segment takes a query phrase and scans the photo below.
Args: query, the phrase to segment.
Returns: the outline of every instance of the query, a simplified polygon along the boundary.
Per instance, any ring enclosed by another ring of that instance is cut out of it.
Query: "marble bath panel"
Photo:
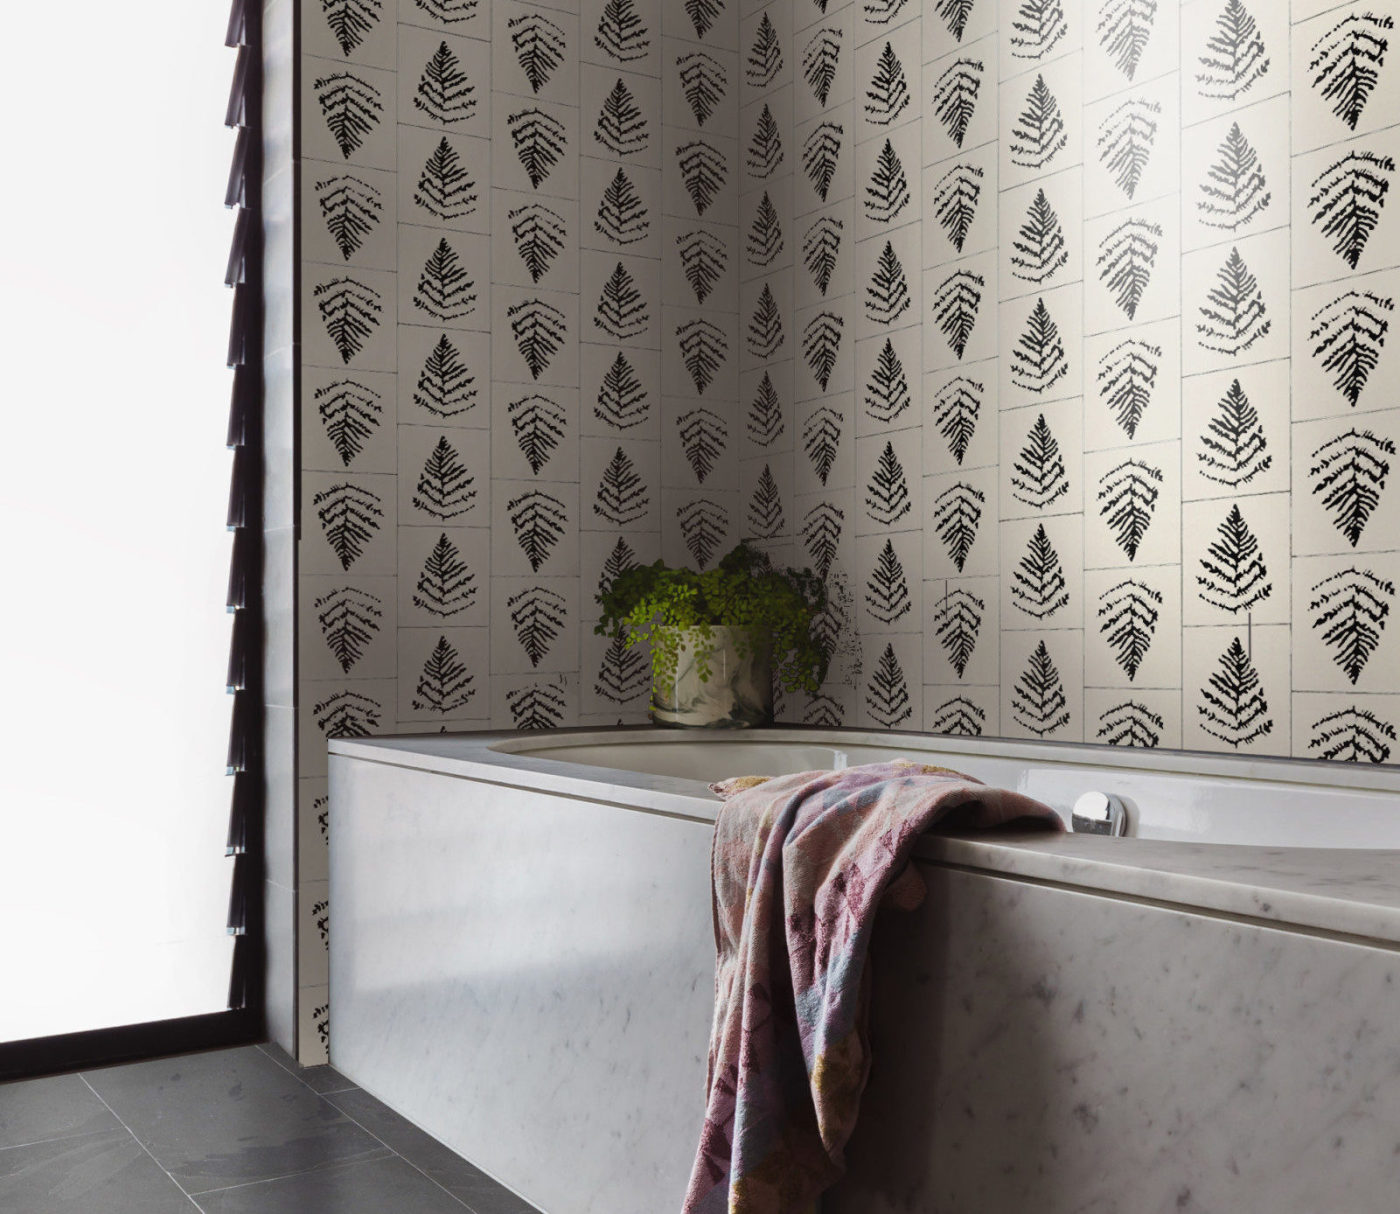
[[[1389,950],[928,866],[929,898],[914,916],[887,915],[876,937],[872,1076],[848,1153],[849,1175],[823,1202],[823,1214],[904,1214],[909,1211],[1140,1214],[1149,1211],[1392,1211],[1400,1167],[1395,1128],[1400,1122],[1400,1030],[1383,1010],[1393,1000],[1400,960]]]

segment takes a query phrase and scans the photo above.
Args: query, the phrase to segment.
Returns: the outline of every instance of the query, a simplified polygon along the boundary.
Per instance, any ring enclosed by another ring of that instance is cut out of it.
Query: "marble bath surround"
[[[338,740],[331,743],[331,1058],[337,1069],[549,1214],[654,1214],[679,1208],[701,1120],[713,973],[708,846],[717,803],[703,782],[729,775],[839,765],[904,754],[1028,792],[1064,813],[1084,790],[1113,791],[1127,802],[1132,837],[1015,835],[924,839],[917,857],[930,892],[920,912],[885,916],[875,936],[875,1064],[843,1183],[823,1201],[823,1214],[1222,1211],[1393,1213],[1400,1172],[1400,785],[1395,772],[1320,772],[1305,764],[1151,755],[1151,770],[1133,767],[1134,756],[1047,745],[972,742],[841,730],[768,729],[739,739],[619,730]]]

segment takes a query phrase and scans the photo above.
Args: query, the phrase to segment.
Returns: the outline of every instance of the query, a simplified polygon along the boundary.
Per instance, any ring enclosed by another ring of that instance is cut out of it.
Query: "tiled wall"
[[[573,0],[306,0],[302,7],[302,527],[299,557],[300,970],[303,1057],[325,1033],[325,734],[642,720],[645,665],[591,634],[599,578],[636,560],[710,561],[744,534],[829,577],[834,673],[820,696],[783,698],[786,720],[1340,760],[1388,760],[1395,745],[1394,644],[1386,629],[1399,573],[1400,494],[1389,483],[1400,429],[1389,335],[1400,252],[1392,201],[1399,69],[1388,5],[1226,0]]]

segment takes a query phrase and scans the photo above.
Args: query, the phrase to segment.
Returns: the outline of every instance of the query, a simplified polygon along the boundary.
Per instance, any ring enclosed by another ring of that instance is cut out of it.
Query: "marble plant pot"
[[[657,725],[697,728],[745,728],[773,724],[773,702],[771,668],[771,646],[766,634],[753,639],[751,629],[712,626],[708,641],[696,629],[664,629],[663,634],[679,634],[679,648],[675,676],[663,690],[653,686],[650,716]],[[709,679],[702,682],[697,671],[697,657],[709,650]]]

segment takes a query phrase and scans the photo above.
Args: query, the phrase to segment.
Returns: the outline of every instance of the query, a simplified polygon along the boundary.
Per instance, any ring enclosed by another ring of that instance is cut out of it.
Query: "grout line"
[[[81,1133],[63,1134],[0,1146],[0,1156],[9,1151],[34,1146],[57,1142],[78,1141],[86,1138],[116,1132],[113,1126],[106,1129],[87,1131]]]
[[[149,1148],[101,1095],[96,1090],[87,1079],[85,1073],[79,1073],[78,1077],[119,1123],[155,1164],[172,1182],[197,1210],[201,1208],[190,1193],[154,1155]]]

